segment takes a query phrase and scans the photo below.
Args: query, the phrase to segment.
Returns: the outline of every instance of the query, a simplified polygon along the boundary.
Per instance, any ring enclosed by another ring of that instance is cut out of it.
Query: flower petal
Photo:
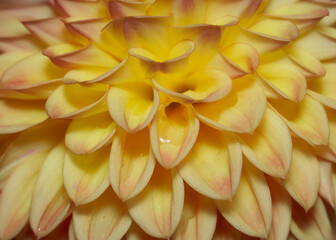
[[[73,200],[76,205],[81,204],[85,204],[93,201],[99,197],[107,188],[109,185],[108,172],[109,148],[105,147],[89,155],[84,155],[80,156],[67,152],[65,156],[63,170],[63,176],[64,186],[67,192],[69,197]]]
[[[313,152],[309,149],[309,145],[303,141],[299,139],[293,139],[293,147],[292,162],[284,183],[287,190],[296,201],[307,211],[312,207],[316,200],[318,193],[319,186],[320,182],[320,178],[318,161]],[[304,182],[306,184],[301,184]],[[306,177],[309,176],[309,178]]]
[[[18,6],[10,8],[2,8],[0,11],[0,15],[7,16],[13,16],[19,20],[20,21],[26,21],[40,19],[51,18],[55,16],[55,13],[51,6],[47,3],[41,3],[39,4],[28,4],[24,6]]]
[[[335,209],[336,207],[336,168],[334,164],[330,162],[319,159],[320,179],[321,180],[319,188],[319,195]]]
[[[182,180],[175,170],[166,171],[161,166],[156,165],[153,176],[143,191],[133,198],[126,201],[130,215],[137,224],[147,233],[152,236],[160,238],[167,238],[172,235],[179,223],[182,213],[184,198],[184,188]]]
[[[199,126],[199,122],[191,108],[181,104],[173,102],[166,106],[162,106],[153,120],[151,124],[151,145],[157,159],[164,168],[171,168],[175,166],[184,159],[191,149],[195,142],[198,134]]]
[[[272,176],[285,178],[291,164],[292,150],[292,143],[289,131],[284,121],[271,110],[267,107],[263,118],[259,125],[252,135],[249,134],[239,135],[243,142],[242,149],[244,154],[254,165],[262,171]]]
[[[91,203],[84,205],[79,206],[75,208],[73,215],[73,220],[74,228],[76,235],[78,239],[99,240],[104,240],[121,239],[123,235],[127,232],[132,222],[130,217],[127,212],[126,206],[120,202],[120,201],[109,187],[98,199]]]
[[[9,177],[2,191],[0,201],[0,235],[1,239],[11,239],[16,236],[28,221],[30,204],[31,204],[32,195],[37,178],[37,176],[41,166],[47,155],[46,151],[38,153],[35,154],[25,161],[18,165]]]
[[[80,155],[81,154],[89,154],[101,148],[111,139],[115,132],[116,128],[116,124],[111,118],[107,111],[99,114],[93,115],[89,117],[84,118],[80,118],[72,120],[66,132],[65,139],[65,143],[67,147],[72,153]]]
[[[216,128],[229,131],[243,133],[249,133],[253,132],[261,120],[266,108],[266,99],[261,89],[250,79],[245,78],[243,79],[235,79],[232,84],[232,89],[229,95],[219,101],[212,103],[198,103],[193,105],[200,120]],[[251,106],[255,106],[252,109]]]
[[[57,8],[68,17],[79,17],[92,18],[107,17],[108,15],[108,11],[105,4],[103,2],[99,1],[89,1],[81,0],[77,1],[65,0],[53,0],[56,8]]]
[[[134,84],[130,83],[111,87],[108,93],[108,103],[109,111],[111,116],[117,123],[120,126],[124,129],[129,132],[135,132],[140,130],[147,126],[154,116],[156,111],[159,104],[159,95],[157,90],[152,88],[153,87],[146,83],[142,83]]]
[[[63,165],[63,161],[66,151],[64,144],[59,144],[49,153],[39,173],[32,197],[32,201],[30,211],[30,224],[34,232],[39,238],[49,234],[52,231],[63,221],[70,207],[71,203],[63,186],[62,171]]]
[[[127,16],[145,16],[146,14],[147,9],[151,6],[152,1],[140,1],[142,2],[134,1],[125,1],[113,0],[115,1],[110,1],[108,4],[109,11],[112,18],[115,19]]]
[[[272,204],[270,191],[265,178],[263,174],[246,161],[244,161],[244,169],[236,192],[233,197],[232,201],[215,200],[215,203],[218,209],[227,221],[240,231],[250,236],[261,237],[265,238],[267,235],[271,226],[272,216]]]
[[[45,113],[44,106],[44,101],[34,100],[0,100],[0,133],[3,134],[13,133],[21,131],[33,126],[46,120],[49,116]]]
[[[162,238],[157,238],[149,235],[144,232],[134,221],[133,223],[128,231],[127,231],[125,239],[128,240],[144,240],[142,239],[151,240],[159,240]]]
[[[80,116],[87,116],[102,112],[107,111],[106,101],[103,101],[109,86],[100,84],[93,84],[84,86],[77,84],[70,85],[62,85],[55,90],[49,97],[46,103],[46,111],[50,117],[55,118],[64,118]]]
[[[242,163],[241,149],[239,144],[233,135],[213,129],[205,125],[201,125],[199,134],[195,144],[189,154],[185,158],[177,167],[180,174],[189,185],[197,191],[211,198],[218,199],[231,199],[237,188],[239,181]]]
[[[217,212],[215,206],[211,200],[196,192],[192,189],[186,186],[185,193],[185,201],[182,215],[181,220],[173,236],[177,240],[187,240],[191,239],[200,240],[211,240],[215,230],[217,217]]]
[[[271,105],[283,118],[287,123],[288,127],[296,134],[303,139],[309,143],[313,145],[327,145],[328,143],[329,134],[328,119],[325,111],[322,105],[318,102],[312,98],[306,95],[302,101],[299,104],[285,100],[269,100]]]
[[[155,164],[155,158],[150,146],[150,142],[148,129],[146,128],[133,134],[129,134],[121,129],[119,129],[113,141],[111,151],[109,166],[109,173],[111,184],[118,197],[122,199],[122,201],[128,200],[141,192],[148,182],[153,172]]]

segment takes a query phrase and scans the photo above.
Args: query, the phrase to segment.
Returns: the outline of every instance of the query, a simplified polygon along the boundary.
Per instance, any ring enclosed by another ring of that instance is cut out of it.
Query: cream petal
[[[46,120],[48,116],[45,112],[44,105],[44,101],[34,100],[0,100],[0,133],[3,134],[13,133],[21,131],[40,123]]]
[[[328,143],[329,134],[328,119],[325,111],[322,105],[311,97],[306,95],[303,100],[299,103],[292,102],[285,100],[270,100],[268,101],[271,105],[280,115],[286,122],[289,128],[297,135],[309,143],[313,145],[327,145]]]
[[[135,132],[140,130],[147,126],[154,116],[158,107],[159,103],[159,95],[157,90],[152,88],[153,87],[146,83],[141,83],[135,84],[130,83],[111,87],[108,93],[107,99],[108,103],[109,111],[111,116],[116,122],[120,126],[124,129],[129,132]]]
[[[128,215],[126,206],[120,202],[120,201],[109,187],[98,199],[91,203],[84,205],[79,206],[75,208],[73,215],[73,223],[75,232],[78,239],[99,240],[104,240],[121,239],[123,235],[127,232],[132,222],[130,216]]]
[[[151,149],[148,129],[147,128],[133,134],[129,134],[121,129],[118,130],[112,144],[109,166],[109,173],[111,184],[116,194],[123,201],[130,199],[140,193],[146,185],[151,177],[155,166],[155,158]]]
[[[49,234],[52,231],[63,221],[66,216],[71,204],[71,201],[68,197],[63,185],[62,173],[63,161],[66,151],[64,144],[59,144],[49,153],[39,173],[32,196],[32,201],[30,211],[30,224],[34,232],[39,238]]]
[[[153,176],[143,191],[132,199],[126,201],[130,215],[137,224],[149,235],[160,238],[168,238],[173,234],[180,221],[182,213],[184,198],[184,189],[183,182],[180,176],[173,170],[166,171],[161,166],[156,165]]]
[[[227,221],[240,231],[248,235],[252,236],[265,238],[270,230],[272,218],[272,204],[270,191],[265,178],[263,174],[246,161],[244,161],[244,169],[236,192],[233,197],[232,201],[222,200],[216,200],[215,203],[218,209]]]
[[[77,84],[73,84],[71,85],[62,85],[55,90],[49,97],[46,103],[46,111],[48,115],[52,118],[71,118],[79,116],[83,117],[106,111],[107,109],[105,98],[109,86],[101,84],[93,84],[85,86]]]
[[[191,108],[181,104],[173,102],[166,106],[162,106],[153,120],[150,127],[151,143],[153,151],[157,159],[162,166],[166,168],[172,168],[181,162],[190,151],[196,140],[199,128],[199,121],[195,116]]]
[[[174,231],[173,239],[180,240],[187,240],[191,239],[200,240],[211,240],[215,230],[217,217],[217,213],[216,208],[211,200],[196,192],[192,189],[186,186],[185,193],[185,201],[184,205],[181,219],[179,224],[175,232]]]
[[[330,162],[319,159],[320,179],[319,191],[319,195],[335,209],[336,205],[336,168],[334,164]]]
[[[65,143],[67,147],[72,153],[80,155],[81,154],[89,154],[101,148],[111,139],[115,132],[117,126],[115,122],[111,118],[107,111],[99,114],[94,115],[84,118],[80,118],[72,120],[66,132],[65,139]]]
[[[0,237],[5,240],[14,238],[28,221],[32,195],[39,171],[47,155],[46,151],[37,153],[18,165],[9,177],[2,191],[0,201]]]
[[[266,99],[261,89],[250,79],[245,78],[241,79],[235,79],[232,84],[232,89],[229,95],[219,101],[212,103],[198,103],[193,105],[200,120],[213,127],[228,131],[242,133],[252,133],[256,128],[262,119],[266,106]],[[255,106],[252,109],[251,106]]]
[[[303,141],[299,139],[293,139],[293,145],[292,162],[284,183],[287,190],[296,201],[307,211],[312,207],[316,200],[318,193],[319,186],[320,182],[320,177],[318,161],[314,154],[310,149],[308,144]],[[306,184],[301,184],[304,182]],[[309,176],[309,178],[306,177]]]
[[[64,159],[63,172],[63,176],[64,186],[66,190],[68,195],[71,199],[76,205],[81,204],[85,204],[93,201],[96,199],[108,188],[109,184],[108,173],[109,147],[105,147],[91,154],[81,156],[72,154],[71,152],[67,152]]]
[[[205,125],[201,125],[197,140],[191,151],[177,167],[180,174],[189,185],[197,191],[213,199],[231,199],[237,188],[241,172],[242,160],[240,145],[232,134],[216,130]]]
[[[270,175],[277,177],[285,178],[291,164],[292,152],[292,143],[290,133],[284,121],[271,110],[267,107],[263,118],[259,125],[252,135],[249,134],[239,135],[243,143],[242,148],[244,154],[257,168]]]

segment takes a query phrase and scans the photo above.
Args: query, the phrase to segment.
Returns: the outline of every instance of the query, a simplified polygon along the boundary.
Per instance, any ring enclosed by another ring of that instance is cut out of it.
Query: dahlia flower
[[[262,239],[277,240],[297,239],[308,240],[335,240],[336,174],[336,2],[332,0],[87,0],[12,1],[0,1],[0,240],[52,239],[89,240],[119,239],[136,240],[144,239],[209,240]]]

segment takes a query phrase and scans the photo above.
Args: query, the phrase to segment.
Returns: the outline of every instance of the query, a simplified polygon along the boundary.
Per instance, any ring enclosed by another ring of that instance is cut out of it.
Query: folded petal
[[[59,144],[49,153],[38,175],[37,181],[33,193],[30,211],[30,224],[34,232],[39,238],[49,234],[52,231],[63,221],[66,216],[71,204],[71,202],[64,188],[63,183],[62,174],[63,162],[66,151],[64,144]]]
[[[34,100],[0,100],[0,133],[3,134],[13,133],[21,131],[40,123],[46,120],[48,116],[45,112],[44,105],[44,101]]]
[[[0,237],[5,240],[14,238],[28,221],[32,195],[39,171],[47,155],[46,151],[37,153],[18,165],[9,177],[1,193],[0,204]]]
[[[140,130],[147,126],[154,116],[157,110],[159,103],[159,95],[157,90],[147,83],[139,83],[137,84],[131,83],[128,84],[118,85],[111,87],[108,93],[108,103],[109,111],[111,116],[116,122],[120,126],[124,129],[129,132],[135,132]]]
[[[319,195],[335,209],[336,205],[336,168],[334,164],[328,161],[326,161],[319,159],[320,178]]]
[[[253,132],[260,122],[266,108],[266,99],[261,89],[250,79],[245,78],[241,79],[235,79],[232,84],[232,90],[226,97],[218,101],[211,103],[198,103],[193,105],[200,120],[210,125],[223,130],[242,133],[249,133]],[[255,106],[252,109],[251,106]]]
[[[248,134],[244,134],[239,135],[243,143],[242,148],[244,155],[258,168],[264,172],[272,176],[285,178],[291,164],[292,152],[292,143],[289,131],[284,121],[271,110],[267,107],[263,118],[259,125],[252,135]]]
[[[149,235],[160,238],[168,238],[173,234],[180,221],[182,213],[184,198],[184,188],[182,179],[176,172],[175,170],[164,170],[161,166],[156,165],[154,173],[146,187],[142,192],[133,198],[126,201],[130,215],[137,224]]]
[[[128,215],[126,206],[120,202],[120,201],[109,187],[98,199],[91,203],[84,205],[79,206],[75,208],[73,215],[73,220],[74,228],[76,235],[78,239],[99,240],[104,240],[121,239],[123,235],[127,232],[132,222],[130,216]]]
[[[185,195],[185,201],[184,205],[181,219],[179,224],[173,236],[177,240],[186,240],[190,239],[201,240],[211,240],[215,230],[217,217],[217,213],[216,208],[211,200],[196,192],[192,189],[186,186]]]
[[[237,188],[241,172],[242,160],[240,145],[232,134],[216,130],[205,125],[201,125],[198,137],[195,144],[189,154],[185,158],[177,167],[180,174],[189,185],[197,191],[211,198],[218,199],[231,199]]]
[[[93,201],[99,197],[109,186],[108,172],[109,148],[105,147],[91,154],[81,156],[72,154],[71,152],[67,152],[65,156],[63,168],[63,176],[64,186],[66,190],[68,195],[76,205],[81,204],[85,204]]]
[[[320,182],[320,177],[318,161],[314,154],[310,149],[308,144],[303,141],[299,139],[293,139],[293,145],[292,162],[284,183],[287,190],[296,201],[307,211],[312,207],[316,200],[318,193],[319,186]],[[309,176],[309,178],[306,177]]]
[[[109,166],[109,174],[112,187],[119,198],[124,201],[133,197],[141,192],[148,182],[152,175],[155,164],[155,158],[150,146],[150,142],[148,129],[146,128],[133,134],[130,134],[121,129],[118,130],[112,144]]]
[[[101,148],[111,139],[115,132],[116,128],[116,124],[111,118],[107,111],[99,114],[94,115],[84,118],[80,118],[72,120],[66,132],[65,139],[65,143],[67,147],[72,153],[80,155],[81,154],[89,154]]]
[[[271,226],[272,216],[272,203],[270,191],[265,178],[263,174],[246,161],[243,162],[245,166],[236,192],[233,197],[232,201],[222,200],[216,200],[215,203],[218,209],[227,221],[240,231],[248,235],[258,237],[266,238],[267,235]]]
[[[107,111],[106,101],[104,101],[106,93],[109,87],[110,86],[99,84],[93,84],[84,86],[77,84],[70,85],[63,85],[57,88],[49,97],[46,103],[46,111],[50,117],[55,118],[66,118],[80,116],[87,116],[102,112]]]
[[[288,127],[297,135],[309,143],[313,145],[327,145],[328,143],[329,134],[328,119],[325,111],[322,105],[311,97],[306,95],[303,100],[299,103],[292,102],[285,100],[269,100],[271,105],[283,118],[287,123]]]
[[[152,121],[150,130],[151,132],[151,145],[157,159],[164,168],[171,168],[177,165],[181,161],[182,161],[192,148],[197,138],[199,127],[199,120],[195,116],[191,108],[181,104],[173,102],[166,106],[162,106]]]

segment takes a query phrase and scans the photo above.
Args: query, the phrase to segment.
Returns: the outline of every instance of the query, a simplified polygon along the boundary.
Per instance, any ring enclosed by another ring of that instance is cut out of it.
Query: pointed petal
[[[288,126],[293,132],[306,141],[312,145],[327,145],[328,143],[329,134],[328,119],[325,111],[322,105],[307,94],[299,104],[285,100],[269,100],[271,105],[280,115],[286,122]]]
[[[244,155],[258,168],[264,172],[272,176],[285,178],[291,164],[292,150],[292,143],[289,131],[284,121],[271,110],[268,107],[265,112],[264,117],[257,128],[252,135],[248,134],[240,135],[243,143],[242,148]]]
[[[120,201],[109,187],[98,199],[91,203],[84,205],[79,206],[75,208],[73,215],[73,220],[74,228],[76,235],[78,239],[99,240],[104,240],[121,239],[123,235],[127,232],[132,222],[130,217],[127,212],[126,206],[120,202]]]
[[[116,124],[111,118],[107,111],[99,114],[93,115],[89,117],[84,118],[80,118],[72,120],[67,130],[65,137],[65,143],[67,147],[72,153],[80,155],[81,154],[89,154],[101,148],[111,139],[115,132],[116,128]]]
[[[200,120],[213,127],[232,132],[247,133],[253,132],[261,120],[266,108],[266,99],[263,92],[257,85],[253,83],[253,80],[245,78],[246,79],[235,79],[232,84],[232,90],[228,96],[214,103],[199,103],[193,105]],[[253,104],[254,108],[249,107]]]
[[[284,183],[287,190],[296,201],[307,211],[312,207],[316,200],[318,192],[320,181],[319,169],[318,160],[309,148],[309,145],[303,141],[299,139],[293,139],[293,147],[292,162]],[[309,176],[309,178],[306,177]]]
[[[211,198],[218,199],[230,199],[236,191],[241,173],[242,159],[240,146],[238,142],[232,134],[216,130],[205,125],[201,125],[199,134],[195,144],[191,151],[181,163],[177,167],[180,174],[189,185],[197,191]]]
[[[148,182],[153,172],[155,164],[155,158],[150,146],[150,142],[148,129],[147,128],[133,134],[129,134],[121,129],[119,129],[113,141],[111,151],[109,166],[109,173],[111,184],[116,194],[124,201],[133,197],[142,191]]]
[[[1,86],[11,89],[22,89],[45,84],[53,80],[58,79],[63,77],[64,71],[56,66],[45,56],[39,53],[27,57],[18,62],[10,67],[1,77]],[[30,67],[34,65],[34,68]]]
[[[297,70],[293,67],[287,64],[281,64],[271,63],[269,64],[264,64],[259,66],[258,71],[263,80],[282,96],[287,99],[298,102],[302,101],[305,95],[307,86],[306,80],[304,76]]]
[[[51,118],[63,118],[72,117],[80,115],[82,116],[89,115],[102,112],[107,111],[106,102],[102,100],[104,100],[108,87],[107,85],[97,84],[93,84],[84,86],[77,84],[70,85],[63,85],[57,88],[49,97],[46,103],[46,111]],[[85,98],[82,97],[85,96]]]
[[[179,240],[186,240],[190,239],[201,240],[211,240],[215,230],[217,217],[217,212],[215,206],[211,200],[196,192],[192,189],[186,186],[185,193],[185,201],[183,209],[181,220],[173,236],[174,239]]]
[[[40,53],[46,45],[40,44],[42,43],[33,37],[35,36],[29,35],[24,35],[24,36],[5,38],[1,38],[0,36],[0,51],[3,52],[15,52],[20,51],[34,53]]]
[[[42,152],[33,155],[28,159],[20,164],[12,173],[8,179],[2,191],[0,201],[0,237],[5,240],[14,238],[28,221],[30,204],[31,204],[32,195],[37,178],[37,176],[41,166],[47,155],[47,152]]]
[[[272,223],[270,231],[266,239],[273,240],[286,240],[289,233],[291,221],[291,210],[292,212],[291,203],[291,198],[289,194],[280,185],[270,178],[267,178],[267,180],[271,194],[272,202]]]
[[[155,237],[163,238],[167,238],[172,235],[180,221],[182,213],[184,198],[184,189],[183,182],[180,176],[173,170],[166,171],[161,166],[156,165],[153,176],[143,191],[135,197],[126,201],[130,215],[137,224],[148,234]]]
[[[162,107],[152,121],[150,129],[151,137],[151,145],[157,159],[164,168],[172,168],[185,158],[185,156],[189,153],[195,142],[198,134],[199,126],[199,122],[191,108],[178,103],[173,103]]]
[[[320,179],[319,191],[319,195],[326,201],[335,209],[336,209],[336,168],[334,164],[330,162],[319,159]]]
[[[99,197],[107,188],[109,185],[108,172],[109,148],[105,147],[89,155],[84,155],[80,156],[67,152],[65,156],[63,170],[63,176],[64,186],[67,192],[69,197],[77,204],[85,204],[93,201]]]
[[[314,239],[318,240],[329,239],[333,239],[332,227],[331,226],[326,209],[323,202],[319,197],[315,204],[309,212],[305,213],[303,209],[296,205],[295,208],[293,205],[293,218],[291,226],[291,232],[299,239]]]
[[[108,15],[108,11],[105,4],[103,2],[99,1],[87,1],[81,0],[77,1],[65,0],[53,0],[56,7],[63,13],[68,17],[81,17],[90,18],[107,17]]]
[[[59,144],[49,153],[39,173],[32,197],[32,202],[30,210],[30,224],[34,232],[39,238],[49,234],[52,231],[63,221],[70,207],[71,203],[63,186],[62,171],[63,165],[63,161],[66,151],[64,144]]]
[[[115,86],[111,87],[108,93],[108,103],[109,111],[111,116],[117,123],[120,126],[124,129],[129,132],[135,132],[140,130],[147,126],[154,116],[156,112],[159,102],[159,95],[157,90],[152,88],[153,87],[146,83],[136,84],[127,84]]]
[[[48,116],[45,112],[44,105],[44,101],[34,100],[0,100],[0,133],[3,134],[13,133],[21,131],[33,126],[46,120]]]
[[[246,161],[243,162],[245,166],[236,192],[233,197],[232,201],[215,200],[215,203],[218,209],[227,221],[240,231],[251,236],[262,237],[266,237],[271,226],[272,204],[270,191],[265,178],[263,174]]]

